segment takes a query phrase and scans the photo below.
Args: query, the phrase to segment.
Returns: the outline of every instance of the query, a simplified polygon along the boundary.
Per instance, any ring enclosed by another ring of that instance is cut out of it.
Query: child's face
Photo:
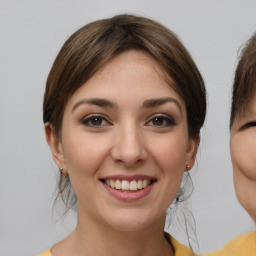
[[[234,180],[236,192],[239,201],[256,223],[256,92],[252,99],[249,107],[240,115],[236,117],[233,124],[231,129],[230,148],[233,167],[234,173]]]

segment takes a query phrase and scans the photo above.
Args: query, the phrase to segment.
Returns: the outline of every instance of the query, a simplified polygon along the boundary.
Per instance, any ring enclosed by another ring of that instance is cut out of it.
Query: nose
[[[125,166],[130,167],[134,166],[146,160],[147,156],[147,152],[144,144],[143,137],[138,127],[137,128],[135,124],[133,125],[123,125],[123,127],[119,127],[116,132],[115,134],[114,143],[111,154],[114,161],[121,163],[123,163]]]

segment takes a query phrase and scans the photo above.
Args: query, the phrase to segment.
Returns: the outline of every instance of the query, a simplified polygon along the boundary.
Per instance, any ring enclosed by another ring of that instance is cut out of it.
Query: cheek
[[[237,175],[238,174],[235,173],[240,172],[240,174],[245,176],[248,179],[252,180],[256,180],[256,135],[255,137],[254,135],[255,139],[250,136],[244,136],[240,135],[233,138],[231,138],[231,155],[234,171],[235,179]]]
[[[63,141],[64,149],[64,153],[68,170],[71,175],[73,175],[73,172],[79,174],[79,173],[90,174],[95,173],[104,160],[107,151],[108,143],[101,136],[97,136],[89,134],[85,134],[77,132],[69,135],[71,136],[66,136],[66,140]]]
[[[93,198],[90,192],[94,190],[98,183],[97,172],[104,161],[106,155],[108,144],[106,141],[99,138],[100,136],[87,135],[86,137],[84,133],[75,132],[77,133],[69,133],[69,136],[66,136],[64,142],[63,140],[64,153],[66,161],[66,167],[68,171],[73,189],[78,199],[85,198],[88,203]]]
[[[184,167],[186,159],[186,152],[187,142],[185,137],[183,133],[181,136],[180,136],[176,134],[178,136],[172,136],[174,135],[167,136],[164,138],[159,139],[155,137],[154,141],[152,141],[150,151],[153,156],[154,159],[164,172],[171,173],[175,173],[178,171],[184,171]]]
[[[173,139],[172,141],[165,141],[159,145],[160,150],[155,153],[158,155],[155,158],[162,174],[163,179],[161,181],[161,192],[159,192],[159,196],[161,193],[164,199],[163,204],[165,209],[172,203],[181,185],[182,178],[184,173],[184,168],[186,160],[186,145],[185,141]],[[156,151],[156,146],[154,150]]]

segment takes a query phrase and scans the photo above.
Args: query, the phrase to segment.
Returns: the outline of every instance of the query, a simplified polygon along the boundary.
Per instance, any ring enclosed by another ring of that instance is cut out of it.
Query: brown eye
[[[93,119],[92,117],[90,121],[92,125],[96,126],[101,125],[103,121],[101,117],[93,117]]]
[[[176,125],[176,123],[173,119],[173,118],[166,116],[156,116],[150,120],[147,124],[152,126],[163,127],[171,126]]]
[[[158,126],[162,126],[163,125],[165,120],[161,117],[156,117],[152,120],[152,124]]]
[[[105,126],[110,124],[105,118],[99,115],[95,115],[87,117],[81,121],[82,124],[90,127],[98,127]]]

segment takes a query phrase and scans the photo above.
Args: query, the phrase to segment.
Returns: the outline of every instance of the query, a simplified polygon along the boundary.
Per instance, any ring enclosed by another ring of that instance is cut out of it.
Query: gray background
[[[56,179],[58,172],[52,160],[44,135],[42,117],[42,100],[46,78],[56,54],[68,36],[81,26],[93,20],[125,12],[142,15],[158,20],[178,34],[180,38],[192,55],[204,77],[208,92],[208,113],[196,166],[192,172],[195,189],[191,199],[192,209],[197,225],[197,234],[201,252],[216,250],[233,237],[253,229],[253,223],[237,202],[233,186],[232,169],[229,152],[229,132],[228,128],[231,86],[235,67],[237,62],[237,52],[242,43],[256,30],[256,0],[237,1],[231,0],[214,1],[202,0],[155,0],[131,0],[127,1],[113,0],[105,1],[29,0],[0,0],[0,128],[0,255],[11,256],[36,255],[69,233],[74,225],[75,216],[71,212],[66,218],[58,220],[59,215],[52,211]],[[173,231],[180,241],[186,242],[183,231],[178,228]]]

